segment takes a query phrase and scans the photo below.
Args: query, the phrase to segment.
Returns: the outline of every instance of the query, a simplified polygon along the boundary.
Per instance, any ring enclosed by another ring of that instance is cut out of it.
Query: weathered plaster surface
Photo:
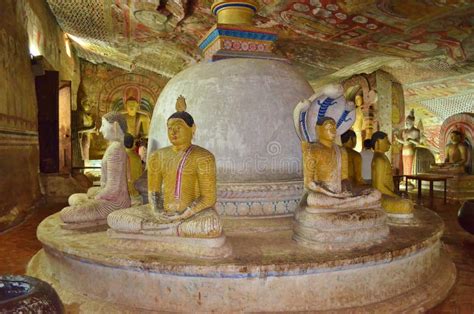
[[[386,241],[368,249],[339,252],[318,251],[300,247],[291,238],[291,230],[278,230],[263,232],[239,232],[240,220],[225,220],[227,239],[233,248],[233,256],[215,260],[208,260],[145,252],[142,248],[148,244],[137,242],[132,245],[107,237],[106,232],[84,233],[60,229],[58,215],[51,216],[42,222],[38,230],[38,237],[45,247],[30,262],[29,273],[53,283],[67,305],[74,307],[78,311],[94,308],[99,312],[104,312],[120,304],[123,311],[132,311],[137,308],[158,311],[181,311],[190,312],[215,311],[219,312],[242,311],[306,311],[318,310],[387,311],[419,311],[432,307],[446,296],[455,279],[455,268],[441,247],[440,239],[444,225],[440,218],[432,212],[422,208],[417,208],[414,220],[407,224],[390,225],[390,233]],[[265,219],[259,223],[265,225]]]
[[[21,221],[41,195],[38,172],[39,158],[37,122],[37,110],[34,79],[30,64],[30,55],[31,45],[35,46],[36,53],[43,55],[49,66],[49,70],[60,70],[60,78],[64,80],[71,80],[73,88],[78,86],[77,59],[66,55],[62,33],[56,23],[46,4],[40,1],[14,0],[2,1],[2,10],[0,10],[0,64],[0,189],[0,231]]]
[[[170,80],[159,97],[153,116],[150,131],[149,153],[159,147],[169,146],[166,127],[166,120],[175,110],[175,103],[178,96],[183,94],[188,105],[187,111],[194,117],[197,127],[194,143],[211,151],[216,157],[219,182],[268,182],[282,180],[296,180],[302,177],[300,144],[295,132],[292,120],[292,113],[295,105],[301,100],[310,97],[313,91],[305,79],[292,68],[289,64],[277,61],[250,59],[229,59],[211,63],[201,63],[185,70]]]

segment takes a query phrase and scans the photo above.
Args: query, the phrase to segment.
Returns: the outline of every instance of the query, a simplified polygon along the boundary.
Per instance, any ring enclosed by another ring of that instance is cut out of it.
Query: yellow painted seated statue
[[[89,189],[87,194],[83,193],[74,194],[69,197],[69,206],[61,210],[60,217],[64,223],[63,228],[72,229],[78,229],[101,225],[106,225],[107,215],[115,210],[129,207],[131,203],[127,185],[127,157],[123,143],[124,139],[124,134],[127,130],[125,120],[122,115],[114,112],[106,113],[102,118],[102,125],[100,129],[105,139],[110,142],[103,156],[101,170],[101,187],[94,187]]]
[[[348,177],[353,185],[365,185],[365,182],[362,177],[362,161],[361,154],[353,149],[356,147],[357,139],[356,134],[353,130],[349,130],[341,135],[341,141],[347,153],[348,161]]]
[[[215,159],[212,153],[190,142],[196,129],[192,116],[185,111],[185,98],[179,97],[177,103],[177,112],[170,116],[167,122],[168,137],[172,145],[158,150],[152,153],[148,160],[148,194],[149,204],[118,211],[108,216],[108,224],[113,231],[119,233],[146,234],[156,236],[163,236],[197,238],[216,238],[222,236],[222,225],[219,217],[214,208],[216,201],[216,170]]]
[[[142,175],[143,171],[142,161],[140,157],[133,148],[134,144],[134,139],[132,135],[127,132],[124,137],[124,144],[128,158],[128,170],[127,177],[129,194],[132,199],[132,205],[138,205],[142,203],[140,193],[136,189],[134,184],[138,178]]]
[[[367,247],[379,242],[388,234],[389,230],[386,224],[386,215],[381,206],[381,196],[380,192],[369,187],[351,185],[348,175],[348,159],[346,150],[340,147],[334,143],[336,135],[336,122],[331,118],[326,117],[318,120],[316,127],[319,140],[315,143],[302,142],[304,173],[304,187],[307,192],[295,214],[295,224],[293,237],[299,244],[317,249],[328,250],[343,250]]]
[[[465,144],[462,143],[462,134],[458,131],[452,131],[450,135],[450,144],[446,145],[445,154],[445,163],[431,165],[431,170],[436,172],[440,172],[452,174],[462,174],[466,172],[466,168],[468,161],[468,150]]]
[[[389,216],[403,218],[409,218],[413,216],[413,209],[414,211],[413,203],[409,200],[400,198],[394,191],[394,187],[391,163],[385,154],[390,148],[391,144],[386,133],[377,130],[372,136],[372,144],[374,148],[374,154],[372,162],[372,186],[382,193],[382,206],[389,215]]]
[[[369,207],[372,205],[377,206],[380,198],[380,193],[372,189],[368,188],[352,186],[349,179],[349,166],[348,155],[346,151],[334,143],[336,135],[336,122],[331,118],[324,118],[319,120],[316,129],[319,137],[319,141],[315,143],[302,142],[304,165],[304,183],[305,189],[309,190],[307,204],[322,207],[356,208],[359,203]]]

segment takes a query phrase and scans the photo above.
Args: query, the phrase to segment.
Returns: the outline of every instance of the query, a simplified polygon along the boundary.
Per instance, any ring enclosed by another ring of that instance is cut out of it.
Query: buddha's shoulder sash
[[[194,145],[192,145],[187,148],[178,164],[176,176],[176,181],[174,195],[175,199],[178,200],[181,198],[182,184],[182,177],[184,168],[186,161],[189,157],[194,147]]]

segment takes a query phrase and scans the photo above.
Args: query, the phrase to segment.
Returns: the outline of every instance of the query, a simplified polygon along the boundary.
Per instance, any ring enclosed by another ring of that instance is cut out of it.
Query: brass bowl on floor
[[[47,283],[41,280],[29,276],[9,275],[0,276],[0,313],[64,313],[63,305],[55,290]]]

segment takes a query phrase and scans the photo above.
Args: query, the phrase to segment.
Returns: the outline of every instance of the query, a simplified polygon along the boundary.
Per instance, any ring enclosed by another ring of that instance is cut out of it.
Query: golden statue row
[[[177,111],[167,119],[167,131],[171,146],[159,149],[150,156],[148,162],[148,194],[149,204],[132,207],[127,182],[127,164],[129,160],[123,144],[128,125],[122,115],[115,113],[103,115],[101,131],[110,143],[102,161],[102,182],[100,188],[91,188],[87,194],[75,194],[70,197],[70,206],[63,209],[60,216],[64,223],[63,228],[75,229],[108,224],[110,237],[131,239],[188,238],[214,239],[224,238],[221,220],[214,208],[216,201],[216,164],[212,152],[191,143],[196,127],[191,115],[185,111],[186,105],[184,98],[179,96],[176,107]],[[307,192],[302,203],[304,209],[296,212],[295,239],[304,241],[322,237],[333,243],[335,233],[343,243],[352,241],[357,245],[377,242],[388,234],[384,209],[387,213],[404,217],[411,215],[413,208],[412,202],[400,198],[394,193],[391,166],[385,154],[391,145],[385,133],[376,131],[372,138],[375,150],[372,166],[373,189],[364,185],[361,176],[360,154],[354,151],[352,138],[344,149],[335,144],[336,132],[336,121],[326,117],[317,121],[316,129],[319,139],[316,143],[302,142],[304,169],[304,186]],[[328,228],[327,232],[320,233],[317,224],[323,224]],[[354,214],[346,215],[357,211],[358,218],[354,220]],[[329,248],[341,248],[331,244]]]

